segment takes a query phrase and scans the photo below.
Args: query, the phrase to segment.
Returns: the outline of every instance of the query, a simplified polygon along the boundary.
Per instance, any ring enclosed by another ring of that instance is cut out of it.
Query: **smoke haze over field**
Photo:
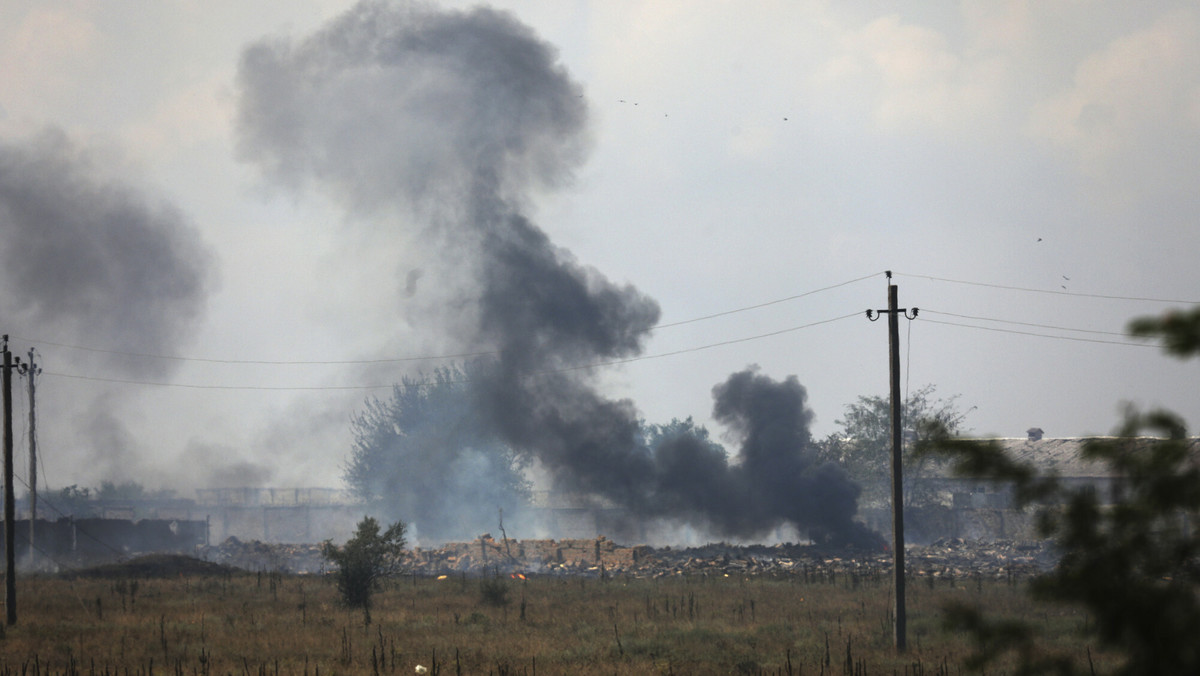
[[[399,382],[487,353],[490,376],[477,382],[475,409],[482,424],[540,458],[536,475],[725,532],[741,529],[739,518],[706,515],[707,500],[674,489],[685,477],[719,477],[728,488],[768,472],[818,475],[799,444],[768,469],[749,448],[755,419],[712,392],[754,363],[767,390],[803,383],[807,433],[820,440],[837,431],[847,403],[888,392],[886,330],[861,315],[886,303],[885,269],[895,271],[902,305],[922,308],[901,334],[905,379],[962,402],[969,433],[1016,437],[1037,426],[1050,438],[1109,433],[1127,401],[1200,420],[1196,362],[1180,364],[1123,334],[1127,320],[1196,302],[1200,163],[1200,8],[1191,0],[1095,0],[1085,3],[871,2],[697,3],[674,0],[515,0],[359,3],[354,0],[287,0],[133,3],[9,0],[0,4],[0,267],[2,328],[18,357],[38,348],[38,435],[48,488],[128,479],[159,487],[340,487],[355,414]],[[689,417],[712,433],[645,450],[646,429]],[[789,513],[758,494],[739,513],[766,523]],[[25,397],[16,397],[16,421],[26,420]]]
[[[466,347],[496,354],[472,381],[480,417],[518,453],[530,454],[552,475],[557,489],[605,498],[642,516],[685,520],[729,535],[752,536],[787,522],[802,526],[847,527],[855,511],[856,490],[841,474],[825,472],[806,487],[809,412],[804,409],[804,391],[794,379],[778,384],[750,372],[737,374],[716,390],[718,418],[744,437],[739,466],[686,437],[675,437],[661,455],[642,444],[638,410],[632,401],[607,398],[597,390],[589,364],[638,355],[660,315],[658,304],[629,284],[616,284],[557,246],[522,212],[536,191],[568,184],[588,142],[583,92],[557,62],[556,51],[510,15],[485,9],[448,13],[416,5],[363,2],[301,41],[266,40],[246,50],[240,70],[242,154],[280,182],[297,189],[316,183],[365,220],[403,229],[419,219],[419,228],[440,242],[438,267],[454,269],[460,296],[441,299],[468,314],[455,325]],[[423,456],[421,476],[446,476],[459,454],[450,450]],[[487,491],[459,490],[458,500],[469,502]],[[397,299],[414,293],[408,282],[390,291]],[[487,475],[452,483],[486,483]],[[432,524],[415,525],[433,537]]]

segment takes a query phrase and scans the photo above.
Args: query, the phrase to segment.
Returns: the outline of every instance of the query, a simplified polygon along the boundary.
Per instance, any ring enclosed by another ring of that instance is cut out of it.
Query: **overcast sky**
[[[750,364],[777,380],[793,374],[807,390],[817,437],[833,432],[846,403],[888,391],[886,321],[868,322],[864,310],[887,307],[886,270],[894,271],[902,305],[922,312],[901,326],[905,389],[931,384],[970,412],[965,424],[978,435],[1019,436],[1035,425],[1052,437],[1107,433],[1118,424],[1122,402],[1168,407],[1198,424],[1197,363],[1178,362],[1121,336],[1128,319],[1200,300],[1196,258],[1200,237],[1200,9],[1192,2],[1052,1],[874,2],[510,2],[493,2],[558,51],[559,64],[584,95],[587,117],[573,170],[530,191],[525,214],[581,264],[658,301],[662,317],[639,360],[598,370],[607,396],[631,399],[651,423],[690,416],[712,428],[713,386]],[[0,8],[0,197],[2,329],[17,356],[38,350],[38,435],[44,456],[43,482],[55,487],[126,478],[182,489],[214,485],[338,486],[350,443],[349,420],[379,388],[444,362],[382,360],[450,354],[462,348],[439,285],[454,284],[453,261],[428,261],[423,229],[367,208],[349,209],[326,189],[272,180],[238,133],[239,67],[250,44],[301,41],[355,5],[331,0],[120,2],[6,1]],[[387,117],[389,111],[349,99],[341,115]],[[17,417],[17,443],[23,449],[28,423]],[[397,129],[412,137],[437,131]]]

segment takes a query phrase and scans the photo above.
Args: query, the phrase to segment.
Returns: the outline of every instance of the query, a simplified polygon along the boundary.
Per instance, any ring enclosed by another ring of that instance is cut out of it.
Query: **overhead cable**
[[[921,312],[925,313],[978,321],[984,321],[1046,329],[1090,334],[1129,337],[1129,333],[1075,328],[1003,319],[959,314],[928,309],[923,307]]]
[[[1183,304],[1193,305],[1200,304],[1200,300],[1169,299],[1150,297],[1141,297],[1074,292],[1066,290],[1060,290],[1040,289],[945,278],[925,275],[903,273],[897,272],[896,275],[935,281],[1008,290],[1034,293],[1115,300]]]
[[[335,386],[263,386],[241,385],[209,385],[161,382],[90,376],[48,371],[42,375],[89,381],[121,384],[205,390],[287,391],[342,391],[388,389],[394,387],[396,383]],[[542,376],[630,363],[673,356],[772,337],[859,316],[861,312],[854,312],[842,316],[755,335],[660,353],[533,372],[528,376]],[[470,382],[464,380],[455,382]]]
[[[104,349],[25,338],[13,337],[13,340],[89,352],[119,356],[156,359],[175,361],[235,365],[298,365],[302,366],[323,365],[363,365],[417,361],[425,361],[451,359],[459,359],[494,354],[494,351],[482,351],[420,356],[349,360],[247,360],[173,356]]]
[[[417,356],[340,360],[292,360],[230,359],[165,355],[98,348],[17,336],[13,336],[12,340],[62,348],[116,356],[229,365],[282,365],[303,366],[326,365],[363,365],[460,359],[496,354],[495,350]],[[880,272],[867,275],[836,284],[773,300],[680,321],[655,325],[648,330],[664,329],[730,315],[779,304],[813,295],[876,277]]]
[[[1082,342],[1117,345],[1133,347],[1149,347],[1156,348],[1160,346],[1149,343],[1139,343],[1123,341],[1096,339],[1071,336],[1065,336],[1010,329],[928,319],[922,317],[921,321],[928,323],[969,328],[981,330],[1054,339]]]
[[[753,305],[680,321],[656,325],[653,329],[660,329],[673,327],[757,309],[798,299],[876,277],[881,273],[877,272],[865,276],[795,295]]]

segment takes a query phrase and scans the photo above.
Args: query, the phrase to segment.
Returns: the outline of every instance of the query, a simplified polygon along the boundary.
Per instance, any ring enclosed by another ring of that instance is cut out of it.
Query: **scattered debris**
[[[815,545],[736,545],[719,543],[687,548],[622,546],[602,536],[594,539],[534,540],[494,540],[488,533],[470,543],[450,543],[438,548],[416,548],[407,552],[402,568],[409,574],[426,577],[504,573],[534,575],[620,576],[646,578],[699,575],[800,575],[816,580],[845,576],[890,575],[892,553],[832,549]],[[906,546],[906,566],[914,577],[1023,577],[1049,570],[1057,560],[1050,543],[1003,541],[987,542],[954,538],[939,540],[927,546]],[[274,571],[297,574],[322,574],[331,566],[320,554],[320,545],[286,545],[240,541],[232,537],[220,545],[200,548],[198,555],[206,560],[252,571]]]
[[[286,544],[264,543],[256,540],[247,542],[234,537],[229,537],[219,545],[197,547],[197,556],[204,560],[253,572],[264,571],[278,572],[288,574],[321,574],[329,569],[328,561],[321,555],[321,544]]]

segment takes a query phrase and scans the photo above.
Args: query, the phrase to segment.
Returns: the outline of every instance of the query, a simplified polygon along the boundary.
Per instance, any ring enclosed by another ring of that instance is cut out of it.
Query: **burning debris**
[[[320,544],[282,544],[264,543],[260,541],[242,541],[235,537],[229,537],[220,544],[198,547],[196,553],[200,559],[229,567],[255,572],[268,571],[289,574],[318,574],[326,572],[329,567],[328,561],[322,556]]]

